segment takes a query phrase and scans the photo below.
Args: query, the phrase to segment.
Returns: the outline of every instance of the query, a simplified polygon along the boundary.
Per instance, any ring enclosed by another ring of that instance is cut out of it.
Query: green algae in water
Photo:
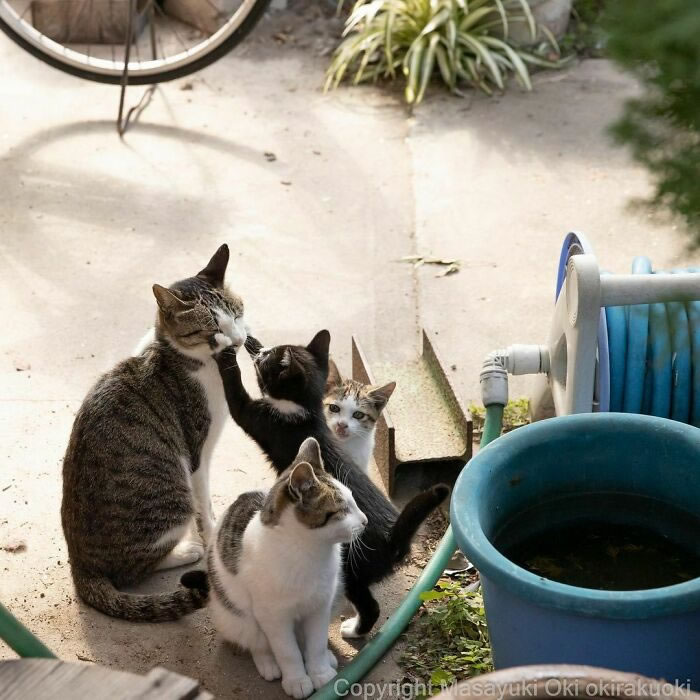
[[[583,498],[564,498],[523,512],[506,524],[494,541],[495,546],[514,563],[539,576],[578,587],[605,590],[640,590],[669,586],[700,577],[700,519],[655,500],[625,495],[589,495]]]

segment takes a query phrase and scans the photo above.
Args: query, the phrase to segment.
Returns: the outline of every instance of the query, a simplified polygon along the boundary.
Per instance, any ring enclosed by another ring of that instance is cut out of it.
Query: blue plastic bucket
[[[508,521],[528,510],[568,501],[582,494],[596,495],[586,503],[606,502],[604,512],[590,512],[590,517],[624,517],[608,506],[617,498],[640,497],[684,513],[697,525],[700,514],[700,429],[679,422],[634,414],[607,413],[556,417],[511,432],[485,447],[461,473],[452,496],[451,519],[458,546],[480,571],[495,667],[556,663],[588,664],[700,686],[700,578],[661,588],[630,591],[610,591],[582,588],[551,581],[517,566],[497,550],[492,542]],[[662,525],[654,520],[655,507],[635,516],[653,529],[657,523],[660,534],[668,536]],[[700,549],[700,531],[684,532],[684,543]],[[559,522],[549,523],[553,527],[567,522],[567,510],[559,508]]]

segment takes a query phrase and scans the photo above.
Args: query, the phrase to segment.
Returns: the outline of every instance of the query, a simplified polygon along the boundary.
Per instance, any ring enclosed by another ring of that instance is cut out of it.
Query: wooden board
[[[0,695],[3,700],[76,700],[84,698],[91,700],[210,700],[214,697],[200,688],[198,681],[182,676],[159,667],[153,669],[145,676],[114,670],[98,665],[71,663],[50,659],[21,659],[0,662]]]

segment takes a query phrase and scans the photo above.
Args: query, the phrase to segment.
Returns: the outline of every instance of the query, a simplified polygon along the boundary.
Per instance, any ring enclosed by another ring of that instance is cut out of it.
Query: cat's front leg
[[[197,524],[205,544],[208,544],[213,536],[216,525],[213,513],[210,491],[209,480],[209,466],[203,464],[192,474],[192,486],[197,512]]]
[[[321,688],[336,675],[336,671],[331,663],[328,648],[328,630],[330,622],[330,606],[322,606],[319,610],[315,611],[305,618],[302,623],[304,640],[306,669],[315,689]]]
[[[270,645],[276,661],[282,673],[282,687],[287,694],[300,700],[311,694],[314,689],[314,685],[305,668],[303,657],[298,645],[294,629],[294,618],[287,614],[277,614],[271,610],[267,610],[259,614],[256,610],[256,618]]]

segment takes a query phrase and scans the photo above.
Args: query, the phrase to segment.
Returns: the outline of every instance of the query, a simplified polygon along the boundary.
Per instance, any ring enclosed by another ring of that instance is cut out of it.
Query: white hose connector
[[[508,362],[506,366],[509,373],[517,375],[548,373],[550,369],[550,360],[548,348],[543,345],[536,345],[514,344],[507,348],[507,354]]]
[[[480,377],[480,382],[482,398],[482,402],[485,407],[495,404],[505,406],[508,401],[508,379],[506,365],[507,359],[504,351],[496,351],[489,354],[484,361]]]
[[[506,406],[508,399],[508,373],[518,375],[548,373],[550,369],[550,358],[548,348],[543,345],[535,345],[515,344],[503,349],[499,349],[488,354],[483,364],[480,379],[483,405],[500,404]]]

